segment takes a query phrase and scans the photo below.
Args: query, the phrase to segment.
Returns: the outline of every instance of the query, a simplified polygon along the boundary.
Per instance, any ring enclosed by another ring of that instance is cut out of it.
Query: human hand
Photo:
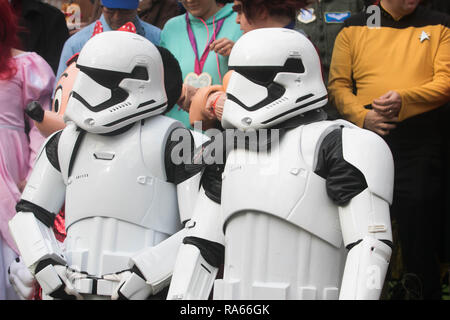
[[[216,119],[220,121],[221,121],[223,111],[223,107],[226,99],[226,93],[222,91],[215,91],[208,96],[206,103],[206,109],[209,119]]]
[[[376,111],[372,109],[367,113],[365,118],[363,127],[376,133],[382,136],[388,135],[390,131],[396,128],[396,122],[398,122],[398,117],[388,117],[384,116]]]
[[[234,45],[234,42],[227,38],[223,38],[213,41],[210,45],[210,51],[214,51],[219,54],[223,56],[229,56]]]
[[[193,96],[194,96],[198,89],[192,86],[187,84],[183,84],[182,91],[182,92],[178,101],[177,100],[177,105],[182,109],[187,112],[189,112],[191,101]]]
[[[395,91],[390,90],[385,94],[374,100],[373,100],[372,104],[373,110],[385,117],[392,118],[398,116],[402,103],[402,99],[400,95]]]

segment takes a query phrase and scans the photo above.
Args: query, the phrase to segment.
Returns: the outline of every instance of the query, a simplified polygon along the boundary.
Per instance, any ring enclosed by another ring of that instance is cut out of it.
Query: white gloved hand
[[[73,286],[70,277],[73,276],[74,272],[64,265],[59,264],[49,258],[48,260],[39,262],[35,272],[35,276],[43,291],[47,295],[55,299],[82,300],[83,298],[76,290]]]
[[[152,287],[148,284],[146,282],[141,273],[137,270],[131,270],[122,272],[118,274],[111,275],[111,277],[115,277],[119,283],[113,293],[111,297],[112,300],[144,300],[148,298],[152,293]],[[108,276],[104,276],[105,279],[108,279]]]
[[[11,263],[8,269],[8,274],[9,280],[15,291],[21,300],[32,300],[35,289],[37,285],[37,281],[36,280],[19,256],[16,260]]]

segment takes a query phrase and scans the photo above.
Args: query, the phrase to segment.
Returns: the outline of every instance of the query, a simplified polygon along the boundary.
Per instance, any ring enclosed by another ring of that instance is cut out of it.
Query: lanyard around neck
[[[224,18],[218,21],[212,37],[208,41],[206,46],[200,59],[199,58],[197,46],[195,36],[191,26],[189,18],[189,14],[186,12],[185,16],[186,18],[187,29],[190,42],[195,55],[195,68],[194,70],[197,75],[201,74],[209,52],[209,45],[214,41],[216,36],[219,32],[224,22]],[[213,23],[214,25],[214,20]]]

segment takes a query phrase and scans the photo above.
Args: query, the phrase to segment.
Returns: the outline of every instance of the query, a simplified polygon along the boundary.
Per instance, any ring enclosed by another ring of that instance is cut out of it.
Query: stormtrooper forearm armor
[[[224,238],[220,216],[220,205],[207,197],[203,188],[202,188],[198,199],[195,206],[194,213],[191,220],[186,223],[186,236],[183,240],[183,243],[179,250],[172,279],[167,298],[173,300],[207,299],[211,291],[213,283],[216,277],[218,269],[223,261],[223,250]]]
[[[186,233],[186,229],[183,229],[155,246],[144,250],[131,257],[130,262],[130,268],[136,267],[142,275],[149,286],[150,284],[152,295],[156,294],[169,284],[172,276],[177,255],[178,250]]]

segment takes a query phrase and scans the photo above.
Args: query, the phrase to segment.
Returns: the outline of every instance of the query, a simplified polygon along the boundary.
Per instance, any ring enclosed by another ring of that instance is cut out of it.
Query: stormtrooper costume
[[[171,153],[184,135],[194,147],[192,134],[178,122],[160,114],[175,104],[181,92],[181,72],[175,59],[166,49],[156,47],[140,35],[119,31],[113,31],[97,35],[88,41],[80,53],[77,63],[79,73],[75,81],[64,117],[67,127],[49,137],[40,153],[31,176],[16,209],[18,213],[10,222],[10,228],[25,263],[42,288],[45,296],[61,299],[144,299],[156,295],[167,286],[184,231],[182,224],[188,217],[192,209],[189,200],[197,195],[199,182],[197,172],[187,172],[171,160]],[[62,249],[58,243],[51,228],[55,217],[65,201],[67,238]]]
[[[229,81],[222,121],[223,128],[243,133],[255,133],[258,138],[258,148],[251,147],[251,143],[238,145],[227,138],[228,132],[218,136],[202,149],[206,160],[219,143],[227,146],[224,163],[209,161],[203,172],[200,194],[195,206],[192,218],[186,225],[186,235],[180,248],[167,299],[207,299],[214,284],[213,299],[379,299],[391,255],[392,239],[389,209],[393,191],[393,161],[389,148],[379,136],[343,120],[327,121],[321,108],[327,103],[327,92],[322,79],[320,61],[315,48],[307,38],[298,32],[286,29],[264,28],[245,33],[235,44],[229,59],[229,66],[234,71]],[[224,270],[223,278],[215,281],[218,268],[223,264]],[[263,135],[264,129],[272,129],[270,134]]]

